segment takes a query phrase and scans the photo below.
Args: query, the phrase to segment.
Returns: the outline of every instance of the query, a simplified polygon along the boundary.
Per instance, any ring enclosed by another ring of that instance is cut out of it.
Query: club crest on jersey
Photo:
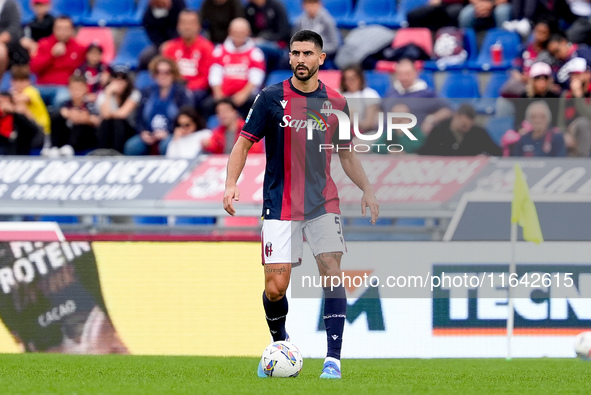
[[[273,251],[272,247],[272,243],[271,242],[267,242],[265,246],[265,253],[266,257],[270,257],[271,256]]]
[[[285,109],[287,104],[288,104],[288,101],[286,100],[281,100],[280,103],[283,109]]]

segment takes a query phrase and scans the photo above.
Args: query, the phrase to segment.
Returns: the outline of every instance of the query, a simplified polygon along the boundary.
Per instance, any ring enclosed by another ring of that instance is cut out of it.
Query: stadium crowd
[[[83,23],[70,16],[56,14],[50,0],[7,0],[0,0],[0,71],[4,87],[0,93],[0,154],[39,154],[49,157],[82,155],[99,150],[102,154],[151,155],[192,158],[204,153],[229,153],[258,92],[267,84],[289,77],[288,42],[293,31],[311,29],[323,35],[327,75],[338,77],[325,83],[339,89],[350,101],[351,110],[360,114],[360,129],[367,133],[377,129],[378,112],[410,112],[418,118],[413,131],[417,142],[400,133],[395,136],[407,153],[424,155],[591,156],[591,49],[585,44],[591,40],[591,0],[420,0],[402,10],[403,0],[399,0],[396,16],[383,19],[383,26],[351,21],[372,7],[372,0],[345,1],[351,9],[337,16],[339,2],[316,0],[279,0],[203,0],[197,10],[181,0],[148,0],[140,21],[151,44],[135,52],[137,65],[104,63],[106,42],[95,40],[86,45],[77,39],[76,26]],[[436,89],[433,74],[446,75],[446,80]],[[34,15],[27,20],[21,17],[24,6],[30,7]],[[370,74],[382,83],[380,90],[365,78]],[[254,146],[255,151],[264,152],[263,142]],[[486,85],[485,94],[480,94],[478,85]]]

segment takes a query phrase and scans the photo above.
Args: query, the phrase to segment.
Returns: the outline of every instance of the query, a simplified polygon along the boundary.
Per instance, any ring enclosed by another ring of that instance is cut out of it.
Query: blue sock
[[[345,288],[341,286],[333,289],[329,287],[324,288],[324,293],[325,297],[324,302],[324,320],[327,336],[327,357],[334,358],[340,360],[340,356],[341,352],[343,331],[346,317],[347,302]]]
[[[286,316],[288,312],[288,301],[286,296],[277,301],[273,302],[269,300],[263,291],[263,303],[267,322],[274,341],[281,341],[286,339],[287,335],[285,329]]]

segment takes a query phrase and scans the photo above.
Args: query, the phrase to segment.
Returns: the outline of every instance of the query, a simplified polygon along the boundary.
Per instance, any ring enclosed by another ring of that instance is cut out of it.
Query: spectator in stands
[[[224,42],[227,36],[230,23],[234,18],[244,17],[244,10],[240,0],[204,0],[202,4],[200,12],[204,28],[206,29],[209,34],[209,39],[215,44],[219,44]]]
[[[508,0],[469,0],[470,4],[466,5],[459,14],[458,18],[459,26],[462,28],[473,28],[477,30],[481,30],[496,26],[497,27],[501,27],[503,23],[509,21],[512,15],[512,7]]]
[[[560,84],[566,84],[568,81],[569,73],[567,68],[561,68],[570,60],[576,58],[582,58],[586,60],[587,64],[591,64],[591,48],[584,44],[573,44],[561,33],[556,33],[551,36],[547,46],[547,50],[554,60],[553,69],[557,71],[557,79]]]
[[[426,27],[430,29],[434,32],[441,28],[449,26],[458,26],[458,17],[465,3],[465,0],[429,0],[426,5],[418,7],[407,13],[407,20],[410,27]]]
[[[341,74],[340,89],[340,93],[347,99],[350,113],[354,113],[358,114],[359,124],[358,124],[360,132],[365,132],[375,130],[378,125],[378,114],[380,110],[380,95],[373,89],[366,86],[364,72],[360,66],[355,65],[346,67]]]
[[[532,39],[528,43],[526,48],[522,54],[521,60],[521,64],[523,75],[525,80],[529,73],[529,68],[537,61],[544,61],[547,63],[551,61],[551,59],[544,57],[538,59],[541,53],[546,50],[551,36],[558,30],[558,26],[550,20],[546,19],[536,23],[533,29]]]
[[[229,154],[233,147],[245,122],[236,109],[232,101],[228,98],[219,100],[216,104],[215,110],[219,126],[213,129],[213,133],[210,139],[204,141],[203,145],[205,152],[216,154]],[[264,141],[262,140],[253,145],[250,152],[255,153],[264,153]]]
[[[400,154],[416,154],[425,142],[425,137],[418,125],[408,129],[418,140],[412,140],[401,129],[396,129],[393,134],[392,140],[388,140],[386,129],[386,122],[384,119],[384,127],[382,135],[375,143],[372,147],[372,152],[383,154],[387,154],[391,151]],[[402,103],[396,104],[390,109],[390,112],[397,113],[410,113],[410,108],[405,104]],[[401,124],[410,123],[411,119],[403,117],[392,118],[392,123],[397,124]],[[387,149],[390,144],[398,144],[402,146],[404,150],[400,151],[396,148]]]
[[[205,128],[205,123],[197,111],[190,107],[183,107],[176,118],[173,135],[166,151],[166,158],[176,158],[193,159],[197,157],[203,152],[204,148],[203,143],[211,137],[212,132]]]
[[[34,19],[24,26],[24,35],[20,41],[21,46],[26,49],[31,57],[32,57],[36,54],[39,40],[40,40],[51,35],[53,31],[53,26],[55,18],[50,14],[52,3],[51,5],[51,0],[32,0],[31,2]]]
[[[11,64],[26,64],[29,60],[28,53],[19,43],[21,36],[22,38],[21,18],[18,6],[14,0],[3,0],[0,7],[0,78]]]
[[[0,95],[0,155],[29,155],[32,148],[36,148],[32,143],[37,140],[36,136],[42,134],[38,126],[24,115],[18,112],[12,100],[11,94],[3,91]]]
[[[186,8],[185,0],[149,0],[148,6],[145,11],[142,21],[143,26],[152,44],[141,52],[139,56],[139,70],[143,70],[147,69],[150,62],[153,58],[159,54],[161,45],[167,41],[177,37],[177,27],[179,14]]]
[[[245,14],[251,28],[256,45],[263,50],[267,63],[267,68],[270,72],[275,69],[280,65],[288,66],[287,55],[287,49],[291,34],[291,30],[287,12],[282,2],[275,0],[250,0],[245,7]],[[280,61],[285,58],[285,62]]]
[[[591,153],[591,72],[589,69],[589,65],[583,58],[575,58],[565,65],[568,69],[570,78],[569,85],[569,89],[564,92],[560,102],[559,117],[558,124],[561,129],[566,131],[565,138],[570,156],[589,157]]]
[[[212,54],[214,47],[212,43],[204,37],[200,35],[201,25],[198,12],[191,10],[183,10],[179,15],[177,31],[180,36],[163,44],[162,55],[176,61],[178,65],[181,75],[187,82],[187,86],[193,93],[195,97],[195,102],[199,107],[202,101],[207,95],[209,90],[208,77],[213,58]]]
[[[74,27],[71,19],[66,16],[61,16],[55,19],[53,29],[53,34],[40,40],[37,53],[31,59],[31,71],[37,75],[37,86],[45,102],[51,104],[56,108],[68,100],[69,96],[68,86],[69,78],[79,66],[83,63],[85,58],[86,48],[77,42],[74,37],[75,33]]]
[[[113,149],[123,154],[125,142],[135,134],[135,111],[141,99],[141,92],[134,88],[130,77],[129,70],[126,66],[117,65],[112,67],[110,74],[110,80],[102,92],[100,92],[97,98],[96,103],[101,120],[97,133],[98,139],[98,148],[103,149]]]
[[[402,59],[397,64],[395,74],[395,79],[393,85],[386,94],[388,100],[384,100],[385,108],[385,112],[395,104],[400,103],[405,103],[416,117],[422,131],[427,134],[433,129],[434,125],[452,116],[452,112],[445,101],[437,97],[436,93],[430,88],[424,80],[418,78],[418,73],[414,62],[409,59]]]
[[[50,131],[50,119],[49,114],[38,90],[31,84],[30,77],[30,69],[28,65],[14,65],[11,69],[11,93],[16,112],[23,114],[31,121],[36,123],[45,135],[49,137]],[[34,145],[44,145],[42,143]]]
[[[103,49],[99,42],[93,42],[87,47],[85,58],[85,62],[75,71],[86,78],[89,90],[89,92],[86,99],[91,102],[95,101],[98,93],[102,90],[109,80],[108,66],[102,62]]]
[[[164,57],[159,56],[150,61],[149,68],[152,77],[156,80],[156,85],[146,88],[142,93],[142,99],[137,110],[136,129],[138,133],[126,142],[124,148],[124,155],[145,155],[149,153],[152,147],[157,148],[159,153],[163,155],[171,138],[174,122],[181,108],[186,105],[193,105],[191,92],[185,87],[176,62]]]
[[[323,5],[321,0],[302,0],[303,13],[298,19],[294,27],[294,32],[302,30],[311,30],[321,35],[323,42],[323,50],[327,55],[325,61],[334,59],[340,40],[340,34],[334,19]]]
[[[531,66],[526,84],[526,88],[520,99],[515,100],[515,116],[516,128],[520,129],[525,118],[525,113],[528,106],[534,99],[543,99],[548,105],[551,110],[552,115],[552,119],[556,119],[558,112],[558,99],[560,95],[557,93],[555,88],[559,88],[553,82],[551,67],[547,63],[541,62],[536,62]]]
[[[59,154],[63,156],[71,156],[76,152],[81,152],[97,148],[97,128],[100,122],[98,114],[96,113],[94,104],[86,100],[88,92],[88,87],[86,79],[83,75],[77,74],[73,74],[69,79],[69,83],[68,87],[71,99],[64,103],[55,114],[51,117],[51,141],[53,147],[49,150],[47,155],[51,157],[55,155],[56,149],[59,149]]]
[[[214,60],[209,73],[209,81],[213,94],[206,106],[205,113],[209,116],[213,111],[214,102],[224,98],[229,98],[244,117],[254,101],[254,99],[265,79],[265,65],[263,52],[256,46],[250,36],[250,28],[248,22],[242,18],[237,18],[230,25],[228,37],[224,43],[216,47],[213,54]]]
[[[547,103],[543,101],[536,101],[529,104],[526,110],[526,118],[529,129],[524,131],[520,139],[513,147],[512,156],[529,157],[562,157],[566,155],[566,150],[564,138],[562,133],[559,129],[551,127],[552,115]]]
[[[451,118],[442,121],[436,125],[428,136],[424,144],[417,152],[422,155],[457,156],[471,156],[483,154],[489,155],[500,156],[502,152],[501,148],[495,144],[485,129],[475,125],[476,112],[472,106],[468,104],[462,104]]]

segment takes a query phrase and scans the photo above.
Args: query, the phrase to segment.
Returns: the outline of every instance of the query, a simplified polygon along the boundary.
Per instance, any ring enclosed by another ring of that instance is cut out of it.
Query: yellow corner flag
[[[514,167],[515,175],[513,193],[511,221],[514,223],[517,222],[523,229],[523,236],[526,241],[531,241],[537,244],[543,242],[543,237],[536,209],[534,204],[530,197],[529,189],[520,165],[517,162]]]

